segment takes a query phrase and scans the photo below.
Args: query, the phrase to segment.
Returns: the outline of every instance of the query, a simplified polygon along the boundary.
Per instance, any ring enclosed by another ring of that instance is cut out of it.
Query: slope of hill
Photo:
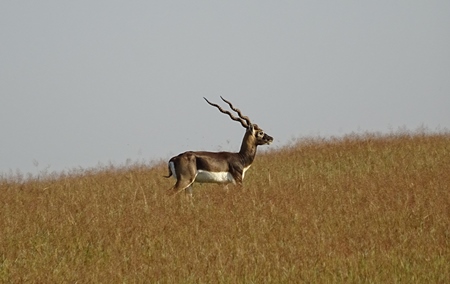
[[[0,179],[0,282],[100,282],[190,282],[194,283],[291,282],[403,282],[423,282],[442,283],[450,281],[450,135],[399,134],[386,136],[368,135],[331,140],[316,139],[302,140],[292,145],[258,155],[254,164],[247,174],[244,189],[224,188],[217,185],[195,185],[193,204],[185,201],[183,194],[173,197],[166,196],[166,190],[175,182],[161,177],[168,173],[165,162],[154,166],[135,165],[125,168],[108,167],[25,180]]]

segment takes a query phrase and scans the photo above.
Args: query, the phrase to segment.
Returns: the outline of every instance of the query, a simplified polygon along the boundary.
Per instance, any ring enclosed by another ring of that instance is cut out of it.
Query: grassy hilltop
[[[168,283],[268,283],[306,282],[313,283],[343,282],[348,283],[450,283],[450,134],[396,134],[387,136],[366,135],[352,136],[334,140],[310,139],[257,156],[254,166],[247,172],[243,190],[208,184],[194,186],[194,204],[185,201],[183,194],[170,198],[164,193],[175,181],[161,177],[167,174],[166,164],[162,163],[152,167],[141,165],[119,168],[111,167],[25,180],[0,179],[0,282],[73,283]]]

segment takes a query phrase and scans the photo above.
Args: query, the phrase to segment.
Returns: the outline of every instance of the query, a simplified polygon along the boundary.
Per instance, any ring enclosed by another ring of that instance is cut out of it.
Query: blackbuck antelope
[[[231,109],[240,116],[236,117],[228,111],[223,109],[218,105],[211,102],[204,98],[208,104],[215,107],[221,112],[228,115],[232,120],[240,122],[246,130],[239,152],[218,152],[196,151],[188,151],[171,158],[168,164],[169,174],[167,178],[174,176],[177,180],[175,184],[169,191],[171,195],[179,192],[184,189],[187,195],[192,196],[192,185],[194,182],[207,183],[218,183],[225,184],[232,183],[241,186],[246,172],[253,162],[257,151],[257,146],[262,145],[269,144],[273,141],[272,137],[264,133],[256,124],[252,124],[247,116],[243,116],[240,110],[236,108],[228,101],[221,97],[224,102],[228,104]]]

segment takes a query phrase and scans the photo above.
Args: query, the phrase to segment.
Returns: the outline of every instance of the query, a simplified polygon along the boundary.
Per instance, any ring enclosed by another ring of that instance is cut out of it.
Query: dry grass
[[[450,135],[399,134],[387,136],[358,136],[328,141],[318,139],[302,140],[294,145],[260,155],[246,177],[244,190],[237,190],[231,187],[228,191],[216,185],[195,185],[193,205],[185,201],[183,194],[170,199],[164,192],[175,182],[161,177],[167,173],[166,165],[161,163],[153,167],[136,165],[125,168],[109,168],[81,171],[36,179],[0,178],[0,281],[6,283],[28,282],[79,283],[155,282],[170,283],[275,283],[296,282],[325,283],[334,282],[357,283],[448,283],[450,279]]]

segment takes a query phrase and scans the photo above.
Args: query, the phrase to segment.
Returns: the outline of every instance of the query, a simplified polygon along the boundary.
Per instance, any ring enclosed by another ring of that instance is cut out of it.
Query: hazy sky
[[[0,1],[0,138],[0,173],[52,171],[94,167],[100,164],[123,164],[127,159],[145,161],[168,158],[186,150],[238,150],[245,130],[241,126],[205,103],[202,96],[219,103],[221,95],[230,100],[276,140],[271,148],[281,147],[296,137],[327,136],[369,131],[389,132],[402,127],[412,130],[424,125],[430,130],[450,129],[450,1],[259,1]]]

